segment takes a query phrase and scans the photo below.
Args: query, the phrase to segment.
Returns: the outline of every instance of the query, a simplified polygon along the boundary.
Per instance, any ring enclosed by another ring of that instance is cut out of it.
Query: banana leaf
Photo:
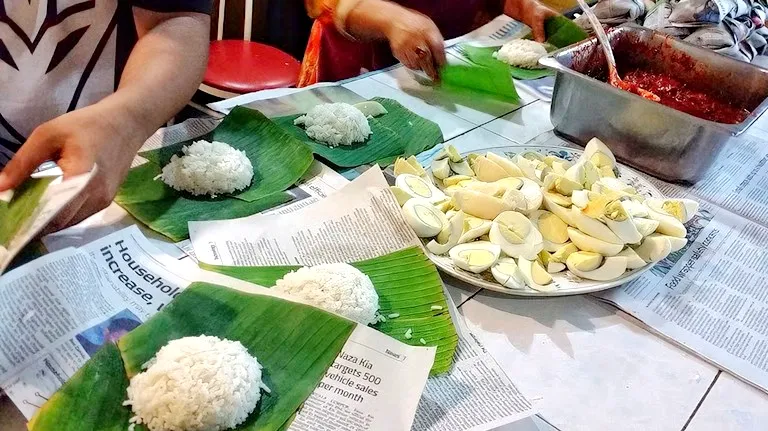
[[[161,181],[153,180],[162,171],[159,165],[149,162],[131,170],[115,199],[115,201],[140,221],[155,231],[164,235],[176,242],[189,238],[188,221],[223,220],[248,216],[276,206],[291,200],[292,196],[285,192],[279,191],[256,200],[248,201],[228,196],[219,196],[215,198],[193,196],[181,193],[171,188]]]
[[[500,61],[493,57],[493,53],[498,51],[499,47],[479,47],[465,44],[460,47],[460,50],[465,57],[472,62],[481,65],[486,65],[492,63],[500,63]],[[513,78],[521,80],[530,80],[542,78],[553,74],[554,73],[545,68],[529,69],[508,65],[509,72]]]
[[[519,101],[519,96],[506,64],[496,61],[486,64],[478,64],[470,62],[469,64],[448,64],[441,69],[441,87],[454,91],[468,91],[479,92],[490,97],[512,103]]]
[[[450,316],[440,277],[435,267],[418,247],[412,247],[380,257],[350,264],[370,277],[379,296],[380,314],[385,317],[396,312],[399,316],[374,325],[376,329],[406,344],[421,346],[420,338],[423,338],[428,346],[438,346],[434,365],[431,371],[432,375],[441,374],[450,370],[458,340],[458,336]],[[299,268],[295,266],[251,267],[217,266],[201,263],[202,268],[231,276],[264,286],[274,286],[276,281],[289,272]],[[410,328],[413,338],[406,338],[405,334]],[[440,306],[440,310],[432,310],[432,306]]]
[[[8,202],[0,201],[0,246],[6,247],[11,240],[34,213],[37,206],[50,183],[55,179],[51,177],[44,178],[33,178],[29,179],[19,186],[15,191],[12,199]]]
[[[547,37],[545,46],[549,52],[553,51],[583,40],[587,38],[588,34],[580,27],[568,18],[559,15],[555,17],[550,18],[545,21],[545,30]],[[493,57],[493,52],[498,51],[499,47],[479,47],[466,44],[462,44],[459,49],[463,56],[473,63],[480,65],[488,65],[500,62]],[[513,66],[508,66],[511,74],[513,78],[521,80],[529,80],[538,79],[555,73],[545,68],[535,69],[529,69]]]
[[[182,147],[191,143],[187,141],[159,149],[140,153],[148,162],[131,170],[114,200],[145,225],[175,241],[179,241],[188,238],[188,221],[218,220],[248,216],[291,200],[291,196],[283,192],[299,180],[313,162],[312,154],[307,147],[270,121],[257,111],[237,106],[210,134],[198,139],[224,142],[237,149],[245,151],[254,168],[254,177],[251,185],[244,191],[215,198],[193,195],[175,190],[156,178],[174,154],[181,154]]]
[[[315,308],[263,295],[252,295],[205,283],[194,283],[166,307],[145,323],[119,340],[117,347],[107,347],[100,351],[44,405],[30,423],[30,431],[65,430],[127,430],[130,412],[120,406],[126,395],[127,379],[139,373],[143,364],[153,357],[169,341],[187,336],[209,335],[240,341],[263,366],[263,380],[272,393],[263,393],[255,412],[235,430],[281,430],[315,388],[338,355],[355,326],[353,322]],[[93,421],[82,423],[84,418],[94,417]],[[137,426],[136,430],[147,430],[142,426]],[[98,407],[96,412],[91,412],[92,406]]]
[[[240,192],[236,192],[232,196],[248,201],[256,200],[278,191],[283,191],[296,182],[309,168],[313,160],[311,153],[298,141],[293,139],[281,129],[277,127],[258,111],[243,107],[235,107],[213,131],[203,137],[140,153],[140,155],[159,166],[165,166],[175,154],[182,155],[182,147],[188,145],[193,141],[203,139],[210,141],[218,141],[226,143],[237,149],[244,151],[254,167],[254,177],[251,186]]]
[[[547,43],[558,48],[563,48],[586,39],[589,37],[587,32],[567,17],[560,15],[550,18],[545,21],[545,30],[547,37]]]
[[[42,406],[28,424],[28,430],[75,431],[91,430],[108,431],[125,431],[129,420],[132,415],[130,409],[121,405],[126,397],[128,382],[118,346],[109,342],[103,347],[58,391]]]
[[[298,115],[275,118],[273,121],[293,136],[303,142],[318,156],[339,167],[353,167],[373,163],[378,163],[385,167],[399,156],[408,156],[418,154],[443,142],[442,133],[438,125],[412,112],[394,100],[376,97],[370,100],[378,102],[384,106],[389,113],[368,120],[373,134],[365,142],[348,146],[331,147],[315,141],[308,137],[303,128],[293,124]]]

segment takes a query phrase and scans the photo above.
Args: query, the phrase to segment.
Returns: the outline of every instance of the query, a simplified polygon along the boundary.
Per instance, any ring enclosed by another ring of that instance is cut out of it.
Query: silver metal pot
[[[627,25],[612,29],[608,34],[617,57],[631,55],[632,64],[646,64],[655,71],[665,73],[685,83],[695,82],[701,89],[744,106],[752,113],[740,124],[723,124],[705,120],[615,88],[590,76],[606,76],[606,62],[597,41],[593,38],[554,52],[540,60],[541,64],[557,72],[551,107],[551,119],[557,134],[584,146],[593,136],[602,139],[620,160],[638,169],[667,181],[693,183],[700,179],[730,138],[742,134],[768,107],[768,70],[751,65],[675,39],[667,35],[634,25]],[[621,47],[632,44],[632,52],[621,52]]]

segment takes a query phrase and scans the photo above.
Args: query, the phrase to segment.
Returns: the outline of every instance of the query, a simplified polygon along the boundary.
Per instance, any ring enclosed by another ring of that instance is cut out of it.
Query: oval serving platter
[[[455,267],[449,256],[441,256],[430,253],[425,247],[425,252],[431,261],[442,271],[456,278],[474,286],[510,295],[533,297],[549,297],[585,294],[609,289],[630,282],[652,268],[652,264],[634,270],[628,271],[620,278],[606,282],[601,282],[583,279],[576,276],[567,271],[552,275],[556,290],[549,292],[540,292],[527,287],[520,289],[507,288],[496,282],[488,271],[478,274],[472,273]],[[519,153],[533,151],[538,152],[546,156],[551,155],[571,161],[578,159],[584,151],[577,149],[559,146],[506,146],[481,149],[472,152],[477,153],[492,152],[510,158]],[[639,173],[619,163],[619,178],[631,185],[642,195],[653,198],[664,198],[663,194],[653,185]]]

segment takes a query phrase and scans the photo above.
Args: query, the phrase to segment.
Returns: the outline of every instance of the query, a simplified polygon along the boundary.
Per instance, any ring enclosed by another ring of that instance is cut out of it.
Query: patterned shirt
[[[211,0],[0,0],[0,166],[4,165],[38,125],[68,112],[94,103],[115,91],[129,54],[137,40],[132,8],[136,7],[157,12],[191,12],[210,13]]]

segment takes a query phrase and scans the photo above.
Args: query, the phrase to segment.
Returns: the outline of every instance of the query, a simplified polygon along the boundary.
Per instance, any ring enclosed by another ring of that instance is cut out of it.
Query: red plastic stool
[[[219,40],[211,42],[207,69],[204,77],[203,84],[218,90],[229,93],[243,94],[267,89],[292,87],[297,84],[300,68],[300,63],[288,54],[274,47],[254,42],[243,40]]]

